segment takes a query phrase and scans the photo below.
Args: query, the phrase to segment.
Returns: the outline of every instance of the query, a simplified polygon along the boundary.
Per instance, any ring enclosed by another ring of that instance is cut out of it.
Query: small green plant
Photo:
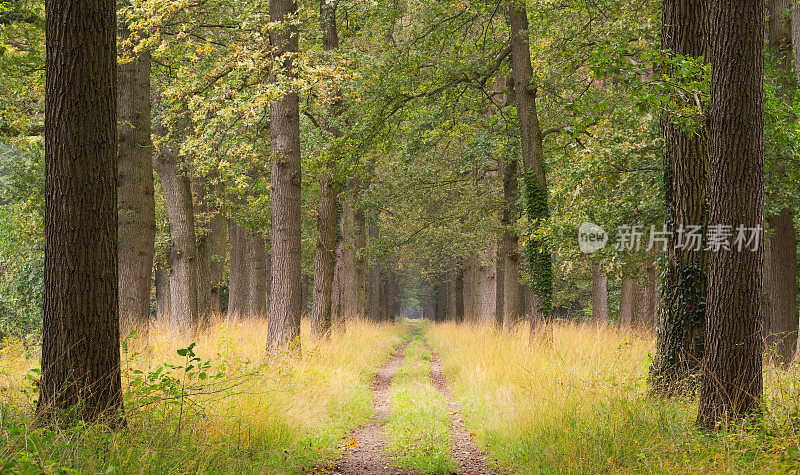
[[[176,434],[180,433],[185,410],[188,406],[203,414],[202,407],[196,399],[200,395],[207,394],[208,380],[221,380],[225,378],[225,373],[221,370],[212,373],[212,361],[200,359],[194,351],[196,344],[192,343],[187,347],[176,350],[176,354],[184,358],[183,364],[175,364],[165,363],[151,372],[138,369],[129,369],[129,389],[125,394],[125,402],[128,407],[142,408],[159,402],[168,405],[177,405],[179,409],[176,428]]]

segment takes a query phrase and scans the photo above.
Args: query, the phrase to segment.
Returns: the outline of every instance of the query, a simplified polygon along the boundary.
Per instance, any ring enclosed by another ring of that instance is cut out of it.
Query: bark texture
[[[248,274],[246,270],[246,258],[248,251],[247,229],[233,221],[229,221],[230,260],[229,267],[229,296],[227,313],[228,317],[236,319],[245,316],[248,310],[249,285],[248,278]]]
[[[228,222],[225,216],[222,212],[217,212],[212,218],[210,222],[210,246],[209,250],[210,254],[211,300],[211,310],[213,314],[220,315],[222,311],[222,307],[223,279],[227,252],[228,234]]]
[[[733,2],[713,0],[711,11],[710,30],[716,33],[711,37],[710,172],[710,222],[737,227],[741,225],[750,228],[764,225],[764,130],[763,73],[764,3],[752,0]],[[755,252],[748,249],[714,252],[709,255],[707,324],[697,424],[710,428],[731,417],[741,416],[757,408],[762,394],[762,277],[764,252],[762,243]]]
[[[338,200],[340,185],[332,177],[337,165],[332,156],[326,164],[326,169],[318,179],[320,194],[317,210],[317,239],[315,251],[311,317],[311,327],[312,337],[320,338],[329,335],[332,326],[333,298],[333,285],[337,246],[339,241],[339,211]],[[336,17],[337,2],[320,1],[320,24],[324,51],[333,51],[339,47],[339,38]],[[341,102],[337,97],[330,112],[333,117],[341,113]],[[341,130],[330,130],[334,138],[341,137]]]
[[[592,264],[592,318],[595,323],[600,323],[604,324],[608,322],[609,317],[608,302],[608,289],[607,276],[603,268],[599,263]]]
[[[171,248],[170,271],[171,313],[173,328],[182,334],[189,334],[198,324],[198,262],[193,199],[190,180],[185,167],[173,144],[165,143],[158,152],[154,164],[161,181],[164,192],[170,231]],[[159,126],[158,134],[166,134],[164,126]]]
[[[358,232],[353,204],[353,199],[348,197],[342,202],[342,210],[339,221],[339,230],[341,237],[337,247],[336,258],[335,286],[333,302],[337,317],[341,322],[359,316],[359,291],[357,261],[357,241],[356,236]]]
[[[792,2],[791,13],[791,32],[794,55],[794,62],[796,79],[800,84],[800,2]]]
[[[161,324],[168,324],[171,320],[171,298],[169,284],[169,262],[157,262],[155,268],[155,288],[156,310],[156,320]]]
[[[387,307],[385,313],[386,315],[386,320],[393,321],[398,312],[397,305],[397,297],[398,287],[395,274],[390,271],[387,274],[385,306]]]
[[[143,340],[147,342],[150,316],[150,294],[152,283],[155,236],[156,229],[151,136],[151,118],[150,77],[151,63],[149,51],[145,51],[129,61],[118,65],[117,109],[118,113],[117,148],[119,268],[119,302],[121,330],[124,335],[135,329]],[[129,35],[127,28],[121,28],[123,39]]]
[[[270,310],[267,339],[268,350],[292,347],[299,350],[300,323],[302,310],[301,262],[301,181],[299,111],[299,97],[295,91],[287,91],[280,99],[272,103],[270,109],[270,134],[273,159],[271,174],[270,202],[272,215],[271,242],[272,269]],[[298,52],[298,28],[287,21],[298,10],[294,0],[275,0],[270,2],[270,21],[282,24],[269,32],[271,41],[283,58],[280,72],[274,70],[270,81],[278,82],[295,77],[294,55]]]
[[[204,328],[209,325],[212,311],[211,292],[211,238],[209,233],[198,235],[197,244],[197,275],[198,309],[198,328]]]
[[[790,362],[794,356],[797,345],[798,317],[796,302],[797,262],[797,241],[793,214],[790,208],[785,208],[779,213],[768,220],[773,233],[766,248],[765,269],[764,277],[766,289],[764,331],[767,354],[778,364],[785,364]]]
[[[537,86],[534,81],[529,41],[529,26],[526,7],[512,4],[509,10],[509,22],[511,30],[512,65],[515,98],[517,102],[517,113],[520,126],[521,146],[525,177],[525,190],[526,212],[530,221],[535,224],[549,217],[548,190],[544,165],[543,137],[538,117],[537,104]],[[532,286],[536,299],[530,323],[532,331],[537,321],[549,321],[552,303],[552,267],[551,256],[545,242],[539,239],[530,239],[526,251],[533,279]]]
[[[381,301],[383,294],[383,287],[381,267],[380,263],[373,260],[370,264],[367,271],[366,314],[367,318],[372,321],[377,322],[382,320]],[[370,239],[377,240],[379,237],[379,230],[377,220],[373,218],[367,224],[368,231]]]
[[[367,317],[367,261],[365,253],[366,243],[366,219],[364,211],[360,208],[355,210],[354,215],[354,228],[355,234],[354,238],[355,248],[355,269],[356,289],[355,315],[359,317]]]
[[[797,256],[797,245],[793,211],[790,205],[785,207],[776,215],[767,217],[768,223],[773,232],[766,250],[764,279],[767,292],[764,311],[765,341],[767,351],[774,363],[783,364],[790,362],[795,353],[797,340],[798,320],[796,300]],[[778,75],[779,87],[777,93],[788,100],[795,93],[797,81],[792,61],[792,16],[786,14],[796,2],[788,0],[769,0],[767,4],[768,12],[767,38],[769,55],[774,59]],[[778,156],[769,179],[784,181],[791,158]],[[781,197],[773,194],[768,207],[779,206]]]
[[[624,327],[630,327],[634,323],[635,309],[635,302],[637,286],[637,280],[630,277],[624,277],[621,284],[620,305],[619,326]]]
[[[496,317],[495,313],[496,307],[496,267],[495,262],[496,252],[492,246],[475,253],[468,259],[464,273],[463,289],[464,295],[464,316],[467,321],[494,324]]]
[[[708,222],[707,198],[709,193],[707,135],[705,128],[701,126],[695,131],[688,131],[673,123],[671,117],[663,117],[662,122],[662,135],[665,141],[665,162],[664,181],[666,212],[666,224],[673,234],[666,249],[667,261],[664,273],[664,300],[657,328],[657,350],[651,370],[651,382],[655,391],[667,395],[683,389],[690,376],[697,371],[703,354],[706,307],[707,264],[705,250],[692,248],[676,249],[678,233],[694,225],[705,226]],[[671,55],[682,55],[694,57],[708,57],[707,34],[709,0],[687,2],[680,0],[665,0],[662,17],[662,49],[671,51]],[[677,88],[671,99],[683,104],[687,100]],[[675,76],[668,66],[664,73]]]
[[[519,248],[519,240],[514,228],[517,217],[516,207],[517,195],[517,160],[503,160],[503,177],[504,205],[502,221],[504,228],[501,238],[500,246],[502,259],[503,297],[502,307],[503,327],[507,330],[511,329],[518,322],[521,297],[520,293]]]
[[[246,230],[246,237],[248,241],[246,261],[246,266],[248,286],[247,309],[247,314],[249,317],[262,319],[267,317],[268,273],[266,242],[264,236],[258,231]]]
[[[653,330],[658,312],[660,297],[658,277],[654,263],[649,263],[645,267],[637,285],[636,300],[636,315],[635,320],[638,327],[647,330]]]
[[[330,332],[332,323],[332,296],[334,269],[336,256],[336,247],[339,241],[338,218],[338,185],[328,176],[321,176],[319,180],[320,188],[320,196],[317,211],[317,240],[315,252],[311,323],[312,335],[316,337],[326,336]]]
[[[117,130],[116,13],[114,2],[94,0],[47,0],[46,6],[45,180],[45,248],[41,377],[36,415],[47,420],[73,409],[78,418],[88,421],[104,418],[113,426],[123,424],[119,340],[116,128]]]

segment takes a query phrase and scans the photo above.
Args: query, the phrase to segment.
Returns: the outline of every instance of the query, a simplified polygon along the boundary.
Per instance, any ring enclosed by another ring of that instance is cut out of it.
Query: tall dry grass
[[[230,323],[217,318],[209,328],[190,339],[176,337],[167,326],[157,325],[150,329],[149,343],[129,339],[123,347],[123,380],[128,428],[116,434],[99,427],[59,428],[36,428],[32,423],[34,388],[29,370],[38,365],[38,355],[15,343],[7,344],[0,352],[0,434],[8,441],[7,448],[0,450],[0,470],[56,472],[65,468],[82,472],[153,473],[298,473],[336,457],[341,439],[349,430],[369,420],[371,397],[368,384],[374,371],[400,340],[400,326],[353,322],[324,341],[310,341],[307,321],[303,323],[301,356],[265,358],[266,322],[250,319]],[[195,367],[187,371],[187,357],[176,352],[193,342],[198,361],[188,362]],[[207,366],[201,379],[198,366]]]
[[[564,323],[552,326],[552,341],[537,339],[529,341],[527,328],[520,328],[509,334],[484,326],[430,325],[426,331],[431,344],[442,354],[446,373],[463,405],[467,423],[487,452],[503,466],[525,473],[767,473],[794,472],[800,468],[800,396],[799,375],[796,367],[785,370],[769,367],[765,370],[766,392],[762,416],[730,427],[718,434],[705,434],[695,429],[696,406],[694,397],[664,400],[650,396],[646,379],[655,341],[652,334],[611,327]]]

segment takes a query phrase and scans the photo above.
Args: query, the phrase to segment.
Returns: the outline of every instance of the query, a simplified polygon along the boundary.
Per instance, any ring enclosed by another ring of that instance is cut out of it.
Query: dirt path
[[[458,464],[458,475],[498,475],[502,473],[488,466],[486,462],[487,457],[473,442],[471,433],[467,430],[465,422],[461,415],[462,409],[449,387],[445,378],[440,356],[430,347],[426,339],[423,344],[432,356],[430,378],[433,384],[445,397],[450,410],[451,430],[451,450]]]
[[[417,473],[394,467],[391,460],[385,453],[387,445],[384,427],[392,412],[390,387],[395,374],[403,365],[405,359],[404,352],[413,338],[396,348],[388,362],[376,373],[371,387],[373,416],[368,424],[355,430],[348,435],[345,444],[345,453],[332,470],[320,470],[314,473],[329,473],[343,475],[413,475]],[[423,345],[432,356],[429,376],[433,386],[443,395],[449,408],[451,444],[451,451],[458,465],[457,475],[501,475],[502,473],[488,466],[485,455],[473,442],[471,433],[467,429],[461,414],[462,409],[448,386],[444,376],[440,357],[423,337]],[[419,334],[419,328],[412,328],[412,337]]]
[[[373,411],[373,416],[368,424],[355,430],[349,435],[344,456],[336,465],[331,473],[346,475],[366,474],[387,475],[408,475],[412,473],[392,466],[391,462],[384,453],[387,445],[383,427],[391,413],[390,394],[390,387],[392,379],[397,370],[401,368],[404,360],[404,351],[411,339],[397,348],[390,359],[376,374],[371,388],[373,395],[372,407]]]

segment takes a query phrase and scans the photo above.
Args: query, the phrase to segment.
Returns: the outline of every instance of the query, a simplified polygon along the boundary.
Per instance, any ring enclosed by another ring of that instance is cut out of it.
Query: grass
[[[412,340],[404,351],[405,361],[394,377],[391,387],[391,399],[393,411],[385,428],[388,441],[387,449],[397,466],[423,473],[447,474],[455,472],[456,464],[450,449],[450,422],[445,398],[433,387],[429,377],[431,353],[425,349],[420,334],[414,334]]]
[[[151,346],[135,352],[136,341],[124,347],[122,368],[128,428],[115,433],[102,426],[36,427],[32,423],[38,349],[7,340],[0,349],[0,473],[302,473],[338,458],[345,434],[368,421],[372,411],[369,385],[373,373],[408,334],[407,325],[355,323],[325,342],[302,341],[302,357],[264,359],[266,322],[250,320],[236,323],[219,322],[193,340],[194,348],[157,326],[151,333]],[[552,327],[552,341],[529,340],[525,328],[508,334],[489,327],[447,324],[419,326],[443,360],[446,375],[463,407],[462,415],[491,460],[506,473],[796,473],[800,468],[800,370],[765,368],[765,393],[762,414],[713,435],[695,429],[696,403],[694,398],[663,400],[650,397],[646,380],[654,336],[615,328],[563,323]],[[428,379],[431,357],[417,333],[405,350],[405,360],[390,386],[394,410],[386,425],[389,452],[399,466],[425,473],[448,473],[456,467],[451,453],[447,404]]]
[[[787,371],[769,367],[765,371],[765,396],[762,416],[712,435],[700,432],[695,428],[696,404],[693,398],[669,400],[655,399],[649,395],[646,378],[653,346],[653,335],[612,328],[572,324],[554,325],[552,342],[535,340],[529,343],[526,328],[508,335],[486,326],[430,325],[426,331],[432,345],[442,356],[447,377],[464,408],[464,417],[480,444],[499,465],[524,473],[795,473],[800,467],[800,375],[796,367]]]
[[[128,428],[116,434],[99,425],[63,429],[54,427],[36,428],[32,423],[35,373],[28,371],[37,366],[38,354],[18,343],[7,343],[0,351],[0,440],[0,472],[55,473],[275,473],[299,473],[339,456],[341,440],[348,431],[366,422],[371,414],[370,376],[400,340],[401,326],[356,323],[324,342],[302,341],[302,355],[299,359],[277,358],[264,362],[266,322],[250,320],[234,323],[219,322],[194,339],[196,359],[187,363],[194,354],[177,355],[177,349],[188,348],[190,341],[178,341],[164,327],[151,330],[150,349],[123,352],[123,380]],[[304,323],[303,335],[309,335]]]

